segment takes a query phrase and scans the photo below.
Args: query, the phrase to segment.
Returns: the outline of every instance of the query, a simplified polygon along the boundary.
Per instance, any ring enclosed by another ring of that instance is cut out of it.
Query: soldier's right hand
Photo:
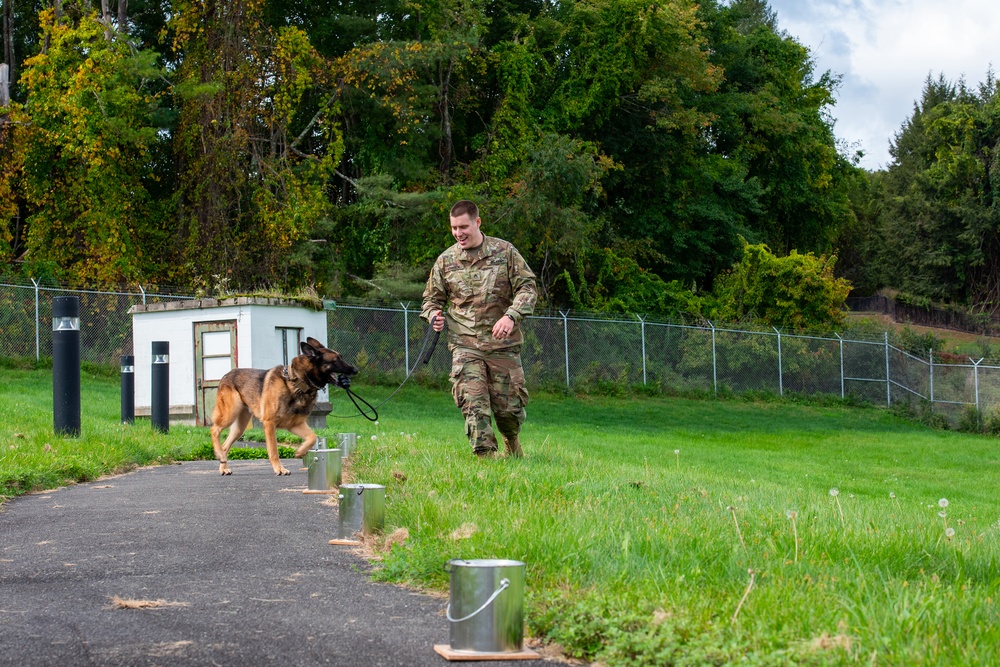
[[[443,316],[442,311],[438,310],[432,315],[431,320],[431,324],[432,328],[435,332],[439,332],[443,331],[445,324],[445,320]]]

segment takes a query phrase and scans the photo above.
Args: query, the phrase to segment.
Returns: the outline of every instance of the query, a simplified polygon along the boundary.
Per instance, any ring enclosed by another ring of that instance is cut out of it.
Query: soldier
[[[532,312],[537,299],[535,276],[511,242],[483,235],[477,204],[464,199],[453,206],[450,213],[451,232],[457,242],[441,254],[434,264],[424,291],[421,315],[438,332],[448,327],[447,340],[453,355],[451,378],[455,402],[465,415],[466,431],[475,454],[486,459],[497,456],[498,444],[492,426],[493,418],[504,440],[507,453],[518,458],[522,455],[518,432],[526,417],[525,409],[528,399],[520,357],[522,338],[520,322]]]

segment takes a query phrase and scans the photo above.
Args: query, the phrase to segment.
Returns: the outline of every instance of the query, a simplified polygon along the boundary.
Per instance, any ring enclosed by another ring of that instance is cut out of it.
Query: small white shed
[[[299,343],[312,337],[327,345],[327,317],[325,312],[313,310],[295,301],[260,297],[175,301],[133,306],[129,311],[132,316],[135,365],[135,416],[149,416],[151,412],[151,345],[153,341],[167,341],[169,345],[169,421],[187,424],[210,425],[219,381],[226,372],[236,367],[267,369],[277,365],[287,365],[299,352]],[[331,408],[328,389],[322,389],[309,422],[315,428],[324,428]]]

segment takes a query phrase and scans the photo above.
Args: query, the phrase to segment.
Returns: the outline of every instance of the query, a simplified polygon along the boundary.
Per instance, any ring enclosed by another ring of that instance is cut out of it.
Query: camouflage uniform
[[[520,355],[523,338],[519,323],[533,311],[537,296],[534,274],[513,245],[506,241],[486,235],[480,247],[464,250],[456,243],[440,255],[434,265],[424,291],[421,317],[429,322],[434,311],[443,310],[446,323],[448,345],[453,355],[451,378],[455,402],[465,415],[467,435],[476,454],[496,451],[498,446],[491,423],[494,417],[498,429],[508,440],[517,437],[526,415],[524,408],[528,401]],[[508,338],[499,341],[492,336],[493,325],[506,314],[515,324]]]

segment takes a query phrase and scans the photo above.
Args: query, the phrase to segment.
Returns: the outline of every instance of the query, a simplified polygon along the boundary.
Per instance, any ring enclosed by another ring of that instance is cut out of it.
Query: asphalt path
[[[432,647],[450,642],[445,599],[371,581],[369,563],[349,547],[328,545],[338,532],[337,510],[322,495],[306,495],[307,477],[298,460],[284,461],[292,476],[275,477],[267,461],[234,461],[232,476],[219,476],[216,462],[192,462],[141,469],[125,475],[16,498],[0,506],[0,666],[282,665],[442,666],[449,664]],[[500,666],[543,664],[542,661],[481,661],[472,664]],[[144,608],[124,608],[115,600],[152,605]]]

